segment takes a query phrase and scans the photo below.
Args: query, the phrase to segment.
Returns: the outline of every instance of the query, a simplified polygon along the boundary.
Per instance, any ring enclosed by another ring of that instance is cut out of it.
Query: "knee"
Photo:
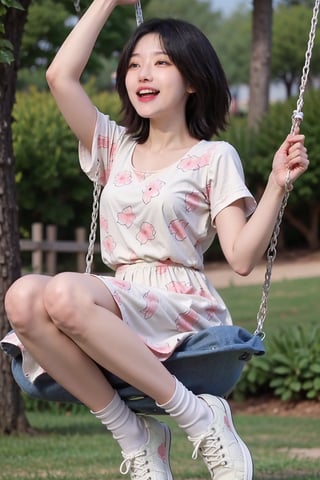
[[[82,290],[77,287],[76,279],[72,273],[62,273],[55,276],[46,286],[44,294],[44,303],[46,310],[52,321],[56,326],[59,329],[70,336],[75,337],[80,337],[84,327],[82,319],[83,318],[83,314],[90,302],[89,298]]]
[[[41,283],[38,275],[31,275],[33,274],[21,277],[12,284],[5,295],[5,309],[9,320],[13,328],[22,333],[31,329],[33,320],[43,313],[42,294]]]

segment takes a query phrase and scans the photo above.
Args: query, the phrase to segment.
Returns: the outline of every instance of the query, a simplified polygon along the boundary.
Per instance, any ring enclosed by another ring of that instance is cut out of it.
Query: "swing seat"
[[[259,335],[250,333],[245,329],[235,326],[216,326],[196,333],[185,340],[182,344],[164,364],[172,374],[176,376],[184,385],[198,395],[204,393],[225,397],[233,390],[241,375],[244,365],[255,355],[263,355],[265,350],[262,340]],[[43,373],[32,384],[23,373],[21,351],[17,348],[10,344],[2,342],[1,346],[4,351],[12,357],[12,371],[15,381],[25,393],[34,398],[50,401],[79,403],[79,401],[53,380],[48,374]],[[103,370],[104,374],[122,398],[132,410],[138,413],[153,414],[164,414],[163,410],[156,406],[153,400],[109,372]]]

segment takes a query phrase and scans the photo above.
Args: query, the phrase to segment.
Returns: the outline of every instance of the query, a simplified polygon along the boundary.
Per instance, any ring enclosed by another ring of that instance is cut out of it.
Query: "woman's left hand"
[[[289,172],[290,183],[293,183],[300,175],[308,169],[309,162],[307,150],[304,144],[305,136],[300,134],[298,130],[295,134],[289,134],[274,156],[272,168],[272,172],[275,180],[280,187],[285,187]]]

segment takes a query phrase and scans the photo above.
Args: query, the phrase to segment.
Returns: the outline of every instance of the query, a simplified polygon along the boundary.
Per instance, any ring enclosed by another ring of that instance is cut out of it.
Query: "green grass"
[[[105,480],[109,479],[116,480],[124,478],[119,472],[121,457],[118,447],[110,435],[89,413],[83,413],[66,415],[42,412],[28,414],[31,425],[40,430],[39,434],[31,436],[0,436],[0,480]],[[315,480],[320,478],[320,460],[292,458],[290,449],[320,448],[320,418],[299,418],[281,417],[269,415],[259,416],[237,415],[234,420],[239,433],[251,449],[255,465],[255,480]],[[320,278],[292,280],[273,283],[270,293],[268,313],[265,328],[267,336],[275,334],[280,327],[286,329],[289,335],[291,326],[301,324],[308,328],[319,322],[320,304],[319,298],[320,286]],[[235,323],[253,332],[256,326],[256,317],[260,302],[262,286],[228,287],[220,292],[230,309]],[[191,461],[192,449],[184,434],[166,417],[162,417],[172,428],[173,438],[171,461],[175,480],[195,480],[208,479],[209,475],[201,460]]]
[[[88,413],[82,413],[71,415],[58,415],[46,413],[33,413],[28,415],[31,424],[42,432],[33,436],[0,436],[0,480],[7,480],[83,480],[119,480],[123,478],[118,471],[121,460],[119,449],[109,433]],[[319,460],[302,460],[289,458],[288,448],[320,448],[320,419],[237,415],[234,420],[239,433],[251,449],[255,463],[255,480],[314,480],[319,477]],[[181,430],[167,417],[161,418],[170,425],[173,435],[171,462],[175,480],[193,480],[208,479],[208,472],[200,459],[195,461],[191,459],[192,447]]]
[[[267,317],[265,323],[265,330],[267,335],[273,333],[281,327],[286,328],[290,331],[290,327],[297,325],[301,325],[309,327],[319,322],[320,310],[320,300],[319,296],[320,288],[320,272],[318,278],[288,280],[272,283],[269,295]],[[256,327],[256,321],[261,299],[262,291],[262,286],[251,286],[241,287],[233,286],[219,291],[231,312],[234,323],[248,329],[250,331],[254,331]]]

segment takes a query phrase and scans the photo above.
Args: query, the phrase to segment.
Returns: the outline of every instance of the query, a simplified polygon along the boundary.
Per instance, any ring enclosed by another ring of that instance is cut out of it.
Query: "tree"
[[[44,70],[51,62],[59,47],[75,23],[77,18],[73,2],[62,0],[38,0],[31,4],[28,15],[28,20],[22,41],[21,56],[21,67],[34,70]],[[106,25],[100,34],[89,62],[86,68],[86,74],[98,74],[103,65],[100,58],[109,58],[113,53],[121,50],[123,46],[124,41],[135,27],[134,14],[134,9],[127,6],[123,6],[115,9]],[[91,2],[91,0],[81,0],[81,11],[85,10]]]
[[[272,62],[272,77],[282,80],[285,86],[288,99],[293,93],[293,86],[298,83],[304,63],[306,50],[308,42],[308,37],[312,13],[311,9],[302,5],[296,5],[289,8],[281,6],[275,11],[273,23]],[[320,39],[316,35],[312,59],[312,73],[315,75],[319,73],[320,67]]]
[[[256,128],[259,121],[268,108],[269,100],[270,67],[271,63],[271,49],[272,27],[272,0],[253,0],[252,35],[251,60],[250,67],[250,94],[249,103],[248,126],[253,129]]]
[[[0,3],[1,9],[0,25],[6,40],[5,44],[7,55],[2,57],[2,61],[7,57],[7,63],[0,63],[0,294],[1,298],[0,315],[0,336],[3,337],[7,332],[9,327],[4,308],[4,296],[11,283],[20,276],[20,266],[19,239],[14,172],[14,158],[12,146],[12,134],[11,127],[12,111],[15,99],[15,93],[18,65],[18,61],[10,61],[18,58],[22,36],[31,0],[21,0],[22,9],[4,7],[3,5],[20,7],[18,3],[5,0]],[[28,426],[24,413],[22,400],[19,390],[12,377],[9,361],[4,355],[0,355],[0,368],[1,372],[0,381],[0,433],[10,433],[27,430]]]
[[[29,87],[28,91],[17,92],[17,99],[13,112],[15,121],[12,127],[13,131],[13,144],[16,161],[16,179],[18,203],[20,207],[20,215],[19,224],[21,229],[26,236],[31,235],[31,224],[40,221],[45,224],[54,224],[58,226],[63,238],[70,239],[73,235],[75,228],[81,226],[89,228],[91,215],[92,191],[92,184],[84,173],[80,171],[78,159],[78,145],[77,140],[60,113],[52,96],[49,91],[40,91],[33,87]],[[107,111],[111,118],[117,121],[120,116],[120,101],[115,92],[105,92],[97,94],[94,85],[90,83],[85,87],[93,102],[100,111]]]
[[[234,86],[248,83],[249,75],[250,52],[251,40],[251,27],[252,21],[250,12],[241,10],[236,11],[221,22],[216,29],[213,29],[212,36],[212,43],[218,54],[226,73],[230,85]]]
[[[156,17],[174,17],[188,21],[194,24],[213,42],[213,33],[218,26],[221,19],[221,13],[213,12],[210,1],[206,0],[196,1],[198,0],[188,0],[188,3],[184,0],[153,0],[145,6],[145,2],[143,2],[144,15],[146,19]]]
[[[320,179],[320,157],[318,112],[320,107],[320,90],[309,90],[304,96],[304,111],[305,115],[302,125],[302,131],[306,133],[306,142],[308,149],[311,153],[312,159],[308,169],[295,185],[290,195],[284,218],[287,227],[290,226],[296,239],[298,233],[300,245],[302,241],[310,250],[318,249],[320,245],[319,229],[320,223],[320,192],[318,187]],[[296,106],[296,99],[292,97],[285,102],[279,102],[271,105],[269,110],[260,123],[260,128],[251,137],[251,143],[247,150],[250,154],[246,156],[245,168],[251,188],[257,185],[264,185],[270,173],[270,154],[278,148],[284,137],[290,130],[292,113]]]

